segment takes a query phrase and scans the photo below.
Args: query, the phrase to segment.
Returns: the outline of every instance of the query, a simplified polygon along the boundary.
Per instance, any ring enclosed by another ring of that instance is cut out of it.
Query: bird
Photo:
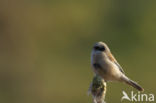
[[[144,89],[138,84],[126,76],[125,73],[120,65],[112,54],[109,48],[106,43],[100,41],[100,42],[95,43],[92,49],[91,56],[91,66],[93,70],[93,72],[97,75],[98,75],[106,81],[104,82],[113,82],[115,81],[122,82],[131,86],[135,88],[140,91],[144,91]]]

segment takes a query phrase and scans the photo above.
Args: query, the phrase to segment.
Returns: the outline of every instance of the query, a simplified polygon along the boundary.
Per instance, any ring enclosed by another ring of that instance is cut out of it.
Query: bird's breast
[[[106,55],[103,55],[99,53],[100,54],[92,54],[92,60],[91,58],[92,65],[94,72],[102,77],[107,81],[107,80],[110,81],[118,79],[120,75],[120,72],[117,66],[110,60],[108,60],[110,59],[104,56]]]

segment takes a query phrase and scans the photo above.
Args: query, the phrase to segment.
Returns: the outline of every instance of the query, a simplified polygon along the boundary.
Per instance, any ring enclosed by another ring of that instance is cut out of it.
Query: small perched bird
[[[106,91],[106,82],[104,81],[105,80],[100,77],[101,76],[95,75],[93,78],[92,82],[89,89],[88,93],[91,94],[93,98],[93,102],[96,103],[106,103],[104,102]]]
[[[98,75],[102,78],[107,82],[110,81],[116,81],[123,82],[129,85],[130,85],[140,91],[144,91],[144,89],[135,82],[128,78],[125,74],[122,68],[114,57],[111,53],[110,49],[108,47],[105,43],[101,42],[97,42],[93,47],[91,55],[91,63],[93,70],[94,71],[96,75]]]

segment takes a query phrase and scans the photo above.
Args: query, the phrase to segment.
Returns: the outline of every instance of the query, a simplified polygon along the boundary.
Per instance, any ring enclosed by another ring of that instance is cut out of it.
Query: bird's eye
[[[98,50],[102,51],[105,51],[105,47],[102,47]]]
[[[103,47],[95,46],[94,48],[95,50],[104,51],[105,49],[105,47],[101,46]]]
[[[100,48],[97,46],[94,47],[95,50],[99,50]]]

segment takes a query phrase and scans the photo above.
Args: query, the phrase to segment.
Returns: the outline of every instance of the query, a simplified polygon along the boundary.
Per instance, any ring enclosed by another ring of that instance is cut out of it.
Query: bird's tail
[[[129,77],[123,76],[122,79],[122,81],[131,86],[135,88],[140,91],[144,91],[144,90],[140,85],[133,81],[128,78]]]

